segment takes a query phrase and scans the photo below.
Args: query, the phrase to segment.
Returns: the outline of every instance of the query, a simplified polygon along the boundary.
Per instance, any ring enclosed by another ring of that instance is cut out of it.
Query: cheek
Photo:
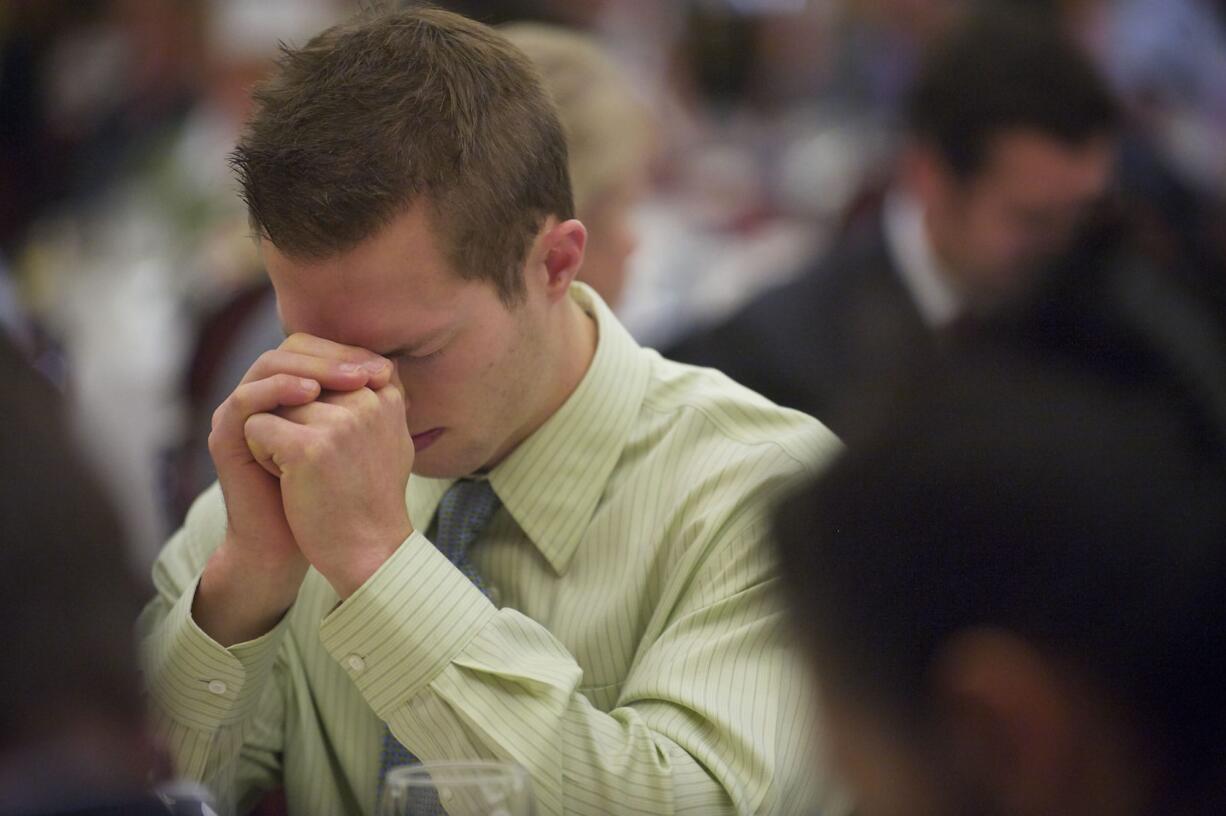
[[[998,260],[1001,256],[1008,255],[1017,242],[1013,219],[1007,208],[1002,203],[994,201],[983,201],[974,208],[967,224],[967,239],[975,243],[984,260]]]
[[[409,417],[432,422],[450,422],[456,406],[464,404],[466,393],[465,389],[474,379],[471,362],[463,350],[451,350],[435,360],[425,362],[409,360],[399,363],[398,370],[404,389]]]
[[[406,361],[399,368],[409,406],[408,414],[411,427],[430,425],[448,426],[465,438],[482,438],[501,435],[504,424],[514,421],[522,404],[539,382],[539,369],[528,342],[514,316],[499,308],[491,310],[472,322],[468,330],[454,340],[435,361],[426,363]]]
[[[423,372],[422,387],[434,390],[436,399],[454,411],[462,410],[468,415],[484,415],[504,409],[500,404],[508,382],[522,378],[516,366],[519,341],[511,326],[491,323],[451,349],[429,371]]]

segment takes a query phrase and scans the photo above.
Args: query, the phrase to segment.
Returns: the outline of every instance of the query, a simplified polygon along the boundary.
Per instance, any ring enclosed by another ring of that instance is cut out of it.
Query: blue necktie
[[[451,486],[441,500],[435,519],[435,534],[432,540],[438,550],[445,556],[483,593],[488,593],[478,573],[468,558],[469,549],[501,504],[488,480],[460,480]],[[385,730],[378,785],[381,793],[385,774],[392,768],[418,762],[417,758],[398,741],[389,728]]]

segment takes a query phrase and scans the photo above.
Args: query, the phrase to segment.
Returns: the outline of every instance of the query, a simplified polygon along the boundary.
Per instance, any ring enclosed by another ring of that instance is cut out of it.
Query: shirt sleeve
[[[240,801],[247,802],[275,785],[280,778],[280,754],[287,687],[280,655],[289,615],[262,637],[226,649],[207,635],[192,619],[191,607],[204,564],[225,535],[225,509],[216,486],[197,500],[183,528],[174,535],[154,564],[153,575],[156,594],[143,611],[137,625],[156,733],[175,760],[178,775],[201,783],[214,793],[224,812],[233,812]]]
[[[672,584],[677,588],[664,621],[643,647],[612,711],[599,711],[578,691],[583,671],[564,646],[541,625],[513,609],[497,609],[421,533],[415,533],[360,589],[322,621],[321,640],[397,738],[421,760],[481,758],[513,760],[529,770],[542,814],[687,813],[697,814],[803,812],[814,769],[806,680],[785,640],[765,519],[757,516],[727,523],[703,545],[694,547]]]

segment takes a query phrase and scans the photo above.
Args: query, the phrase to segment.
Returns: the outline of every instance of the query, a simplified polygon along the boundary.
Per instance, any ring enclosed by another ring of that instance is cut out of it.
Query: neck
[[[537,428],[558,411],[574,392],[586,374],[594,357],[598,342],[598,328],[595,318],[587,313],[573,298],[567,296],[560,316],[562,326],[558,336],[558,362],[554,369],[557,373],[551,394],[538,417]]]
[[[559,311],[557,324],[546,332],[544,341],[550,345],[554,363],[543,366],[543,371],[552,372],[554,376],[546,380],[542,392],[547,396],[502,452],[482,470],[489,470],[496,466],[543,425],[562,407],[578,387],[586,374],[594,358],[598,342],[598,327],[595,316],[590,315],[572,298],[567,296]]]

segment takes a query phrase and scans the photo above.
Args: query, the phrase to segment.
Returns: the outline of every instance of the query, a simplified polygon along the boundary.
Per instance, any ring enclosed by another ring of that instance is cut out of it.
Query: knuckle
[[[371,389],[363,387],[351,392],[338,395],[336,404],[346,409],[345,414],[346,421],[356,422],[371,411],[373,405],[378,404]]]
[[[227,414],[232,413],[244,417],[248,416],[253,410],[250,388],[246,385],[235,390],[219,410],[223,423]]]
[[[250,367],[245,378],[245,382],[255,381],[262,377],[267,376],[268,372],[277,370],[283,354],[278,350],[268,350],[261,353]]]
[[[357,405],[356,410],[347,410],[339,414],[336,424],[339,432],[349,434],[354,433],[362,427],[364,423],[364,417],[367,413],[361,405]]]
[[[404,398],[402,393],[399,389],[389,385],[378,392],[378,397],[381,404],[386,407],[400,409],[404,407]]]
[[[225,416],[226,402],[224,402],[213,411],[211,416],[210,427],[210,437],[217,432],[224,421]]]
[[[327,462],[336,446],[331,435],[325,434],[312,434],[304,443],[302,447],[302,457],[305,461],[313,463]]]
[[[298,390],[300,378],[287,373],[281,373],[274,376],[273,381],[277,390],[282,393]]]
[[[219,432],[215,427],[210,433],[207,440],[207,445],[211,455],[215,455],[221,450],[222,446],[221,434]]]

